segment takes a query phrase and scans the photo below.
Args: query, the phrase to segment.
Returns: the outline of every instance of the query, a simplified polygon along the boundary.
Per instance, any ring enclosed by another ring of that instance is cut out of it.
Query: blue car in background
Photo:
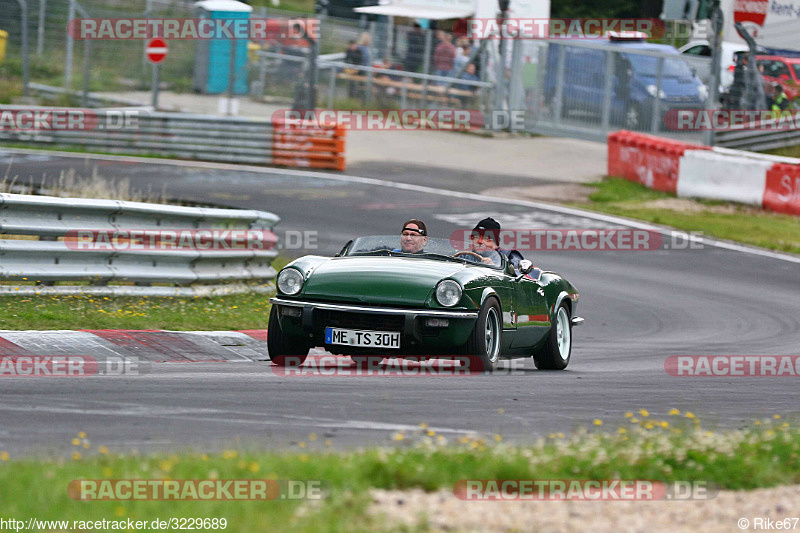
[[[550,43],[548,48],[545,84],[545,104],[553,114],[557,87],[557,71],[560,49],[564,48],[564,76],[562,92],[562,117],[600,121],[604,100],[607,60],[613,61],[612,92],[610,112],[610,123],[634,130],[647,130],[651,128],[655,99],[659,99],[659,125],[663,127],[663,114],[672,109],[703,109],[708,95],[707,89],[674,46],[648,43],[640,39],[627,39],[617,40],[605,38],[581,42],[591,46],[572,45],[567,38],[563,43]],[[665,57],[664,61],[661,88],[656,87],[659,56],[636,53],[644,51],[657,53]]]

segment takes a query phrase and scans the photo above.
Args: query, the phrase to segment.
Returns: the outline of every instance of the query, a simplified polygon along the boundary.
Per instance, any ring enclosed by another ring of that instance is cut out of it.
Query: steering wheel
[[[478,262],[483,262],[483,256],[471,251],[459,251],[454,254],[454,257],[458,257],[462,255],[471,255],[477,258]]]

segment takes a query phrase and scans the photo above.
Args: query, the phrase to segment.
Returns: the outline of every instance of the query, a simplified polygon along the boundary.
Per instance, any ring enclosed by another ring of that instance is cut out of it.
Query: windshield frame
[[[354,251],[359,239],[363,239],[371,237],[376,237],[380,238],[385,237],[393,238],[396,236],[386,235],[370,235],[368,236],[358,237],[347,242],[336,257],[359,257],[378,256],[403,257],[455,262],[467,265],[481,266],[498,270],[506,270],[508,262],[507,257],[502,253],[494,249],[500,260],[500,264],[488,264],[468,259],[468,255],[464,257],[456,257],[452,255],[447,255],[437,251],[427,251],[424,249],[420,252],[403,252],[402,250],[389,248],[379,248],[368,250],[358,251]],[[463,251],[472,252],[472,250],[457,250],[454,246],[452,249],[456,252],[461,252]],[[439,241],[451,242],[443,239],[436,239]]]

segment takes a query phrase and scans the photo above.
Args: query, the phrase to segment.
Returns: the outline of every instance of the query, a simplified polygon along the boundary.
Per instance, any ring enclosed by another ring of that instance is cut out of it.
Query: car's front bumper
[[[274,296],[269,302],[278,308],[277,314],[283,334],[314,346],[323,346],[333,353],[396,355],[449,355],[457,353],[457,348],[466,342],[473,330],[478,317],[478,310],[471,311],[438,309],[394,308],[345,303],[293,300]],[[361,330],[400,332],[401,336],[400,349],[357,348],[345,345],[325,345],[325,331],[326,327]],[[429,319],[447,319],[447,326],[429,326]]]

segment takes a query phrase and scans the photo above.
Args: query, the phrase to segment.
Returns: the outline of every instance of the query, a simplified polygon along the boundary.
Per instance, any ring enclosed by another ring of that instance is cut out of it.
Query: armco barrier
[[[800,215],[800,159],[773,156],[724,148],[711,148],[623,130],[608,135],[608,174],[637,182],[654,189],[673,193],[683,197],[693,197],[731,201],[755,205],[778,212]]]
[[[13,130],[0,128],[0,142],[11,143],[78,146],[89,151],[163,156],[188,159],[296,167],[345,170],[345,129],[340,127],[302,124],[289,124],[276,120],[255,120],[207,115],[155,112],[139,109],[127,109],[135,118],[135,123],[118,128]],[[97,114],[97,124],[111,124],[120,117],[121,110],[95,109],[90,112]],[[40,110],[46,111],[54,108],[13,106],[0,106],[0,111]]]
[[[138,249],[134,247],[99,247],[80,249],[62,239],[77,230],[113,231],[118,230],[272,230],[279,219],[275,214],[263,211],[172,206],[123,201],[35,196],[0,193],[0,234],[40,237],[38,240],[22,239],[0,239],[0,281],[36,281],[46,285],[57,282],[88,281],[96,285],[105,285],[111,282],[137,283],[138,287],[127,287],[143,294],[153,293],[147,285],[154,283],[171,283],[179,285],[198,283],[245,282],[269,282],[277,274],[271,264],[277,253],[276,249],[254,249],[236,248],[212,250],[195,248],[179,249]]]

